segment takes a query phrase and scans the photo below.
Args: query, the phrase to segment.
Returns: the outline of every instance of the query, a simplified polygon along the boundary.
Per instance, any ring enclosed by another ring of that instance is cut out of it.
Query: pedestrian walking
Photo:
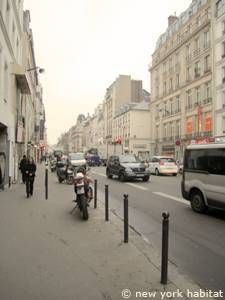
[[[25,167],[27,163],[27,160],[26,155],[23,155],[23,157],[21,161],[20,160],[20,164],[19,168],[21,172],[22,176],[22,181],[25,185],[26,181],[26,178]]]
[[[34,162],[33,158],[31,158],[27,160],[27,163],[25,167],[26,181],[26,189],[27,199],[28,197],[33,195],[33,187],[35,176],[36,168],[36,164]]]

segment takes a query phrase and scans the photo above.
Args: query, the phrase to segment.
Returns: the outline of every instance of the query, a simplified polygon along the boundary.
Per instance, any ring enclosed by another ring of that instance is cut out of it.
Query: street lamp
[[[41,68],[37,66],[26,70],[28,73],[28,71],[37,70],[40,74],[45,72],[45,69],[43,68]]]

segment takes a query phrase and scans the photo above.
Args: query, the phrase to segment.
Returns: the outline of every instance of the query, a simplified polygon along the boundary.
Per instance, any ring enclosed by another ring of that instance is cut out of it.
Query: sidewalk
[[[39,166],[35,182],[34,197],[27,199],[25,195],[25,188],[23,184],[13,185],[11,189],[0,192],[0,233],[1,239],[0,254],[0,300],[86,300],[91,299],[96,300],[144,299],[148,298],[161,299],[187,299],[186,293],[189,292],[189,298],[200,299],[206,299],[210,297],[191,297],[191,292],[199,293],[200,288],[189,279],[177,272],[176,266],[169,264],[169,282],[167,286],[160,285],[160,252],[156,253],[152,246],[146,243],[137,233],[130,229],[128,245],[123,243],[123,222],[110,212],[110,222],[105,222],[104,209],[103,204],[98,200],[98,208],[94,209],[92,204],[89,210],[90,217],[89,221],[83,221],[78,211],[72,215],[69,213],[73,207],[72,202],[72,187],[65,184],[57,184],[55,174],[49,174],[49,200],[44,199],[44,166]]]

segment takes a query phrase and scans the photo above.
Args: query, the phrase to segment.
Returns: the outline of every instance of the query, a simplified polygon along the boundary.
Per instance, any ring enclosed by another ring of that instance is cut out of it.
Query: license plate
[[[143,175],[142,174],[138,174],[135,176],[139,177],[143,177]]]

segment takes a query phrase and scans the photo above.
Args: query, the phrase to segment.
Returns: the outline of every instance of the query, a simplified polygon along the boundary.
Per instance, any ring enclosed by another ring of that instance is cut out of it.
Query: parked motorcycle
[[[73,201],[76,202],[76,205],[71,212],[71,213],[78,207],[82,215],[82,217],[84,220],[88,220],[89,216],[88,209],[89,204],[93,197],[93,191],[91,186],[90,185],[91,180],[87,177],[85,177],[83,173],[79,172],[78,172],[75,177],[74,180],[74,187],[76,196],[76,200]]]
[[[73,184],[74,179],[74,175],[73,170],[66,165],[62,163],[57,163],[57,176],[59,183],[61,183],[65,181],[68,184]]]
[[[55,172],[56,168],[56,160],[51,160],[50,163],[50,168],[51,172]]]

